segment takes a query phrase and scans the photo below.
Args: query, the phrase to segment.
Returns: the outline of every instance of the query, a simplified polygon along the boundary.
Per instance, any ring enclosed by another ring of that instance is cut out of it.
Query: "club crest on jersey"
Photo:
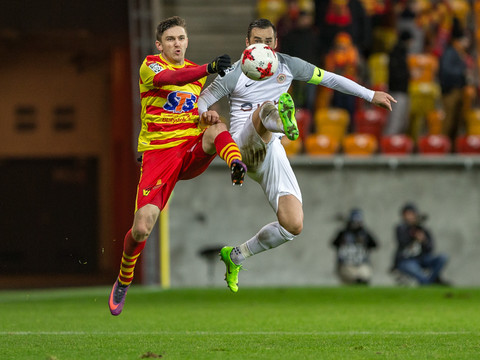
[[[277,82],[280,83],[284,83],[286,80],[286,75],[282,73],[280,73],[277,77]]]
[[[191,93],[179,91],[175,91],[170,93],[169,93],[167,97],[167,101],[163,107],[165,110],[176,113],[179,113],[191,111],[194,107],[198,97]]]
[[[160,73],[163,69],[158,63],[151,63],[151,64],[147,66],[156,74]]]

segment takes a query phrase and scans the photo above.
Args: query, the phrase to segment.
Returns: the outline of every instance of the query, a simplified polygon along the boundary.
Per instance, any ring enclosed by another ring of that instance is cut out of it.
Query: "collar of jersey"
[[[165,59],[161,53],[160,52],[159,56],[162,60],[171,66],[175,68],[181,68],[185,67],[186,63],[185,62],[185,58],[184,60],[184,64],[180,65],[176,65],[171,63]]]

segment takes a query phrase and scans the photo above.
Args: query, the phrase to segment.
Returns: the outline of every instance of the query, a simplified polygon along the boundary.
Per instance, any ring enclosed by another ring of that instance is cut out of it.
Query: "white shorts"
[[[244,127],[232,136],[239,147],[242,154],[242,161],[247,165],[249,177],[260,184],[270,204],[276,213],[278,209],[278,200],[280,196],[289,195],[294,195],[302,204],[302,198],[300,189],[298,183],[283,146],[280,141],[280,137],[274,133],[268,145],[263,141],[254,128],[251,116],[245,123]]]

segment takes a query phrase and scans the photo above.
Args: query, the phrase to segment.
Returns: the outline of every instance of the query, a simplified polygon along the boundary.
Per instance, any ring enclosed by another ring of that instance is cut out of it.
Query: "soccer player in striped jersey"
[[[237,145],[215,111],[206,111],[199,117],[197,103],[199,95],[205,83],[207,75],[215,73],[222,74],[230,65],[230,57],[226,55],[219,56],[209,64],[199,65],[185,59],[188,40],[185,21],[178,17],[171,17],[158,24],[155,44],[160,54],[147,56],[140,68],[140,77],[139,84],[142,109],[141,114],[142,125],[138,140],[138,151],[143,153],[142,157],[141,176],[138,185],[133,225],[125,237],[120,271],[109,296],[109,307],[112,315],[119,315],[123,308],[127,291],[132,281],[135,264],[160,213],[165,206],[177,181],[191,179],[201,174],[218,154],[230,167],[232,184],[241,185],[247,170]]]
[[[230,99],[230,130],[243,155],[243,159],[247,166],[249,176],[261,185],[267,198],[277,217],[277,221],[267,224],[253,237],[239,246],[227,246],[222,249],[220,255],[226,266],[225,278],[228,286],[233,292],[238,292],[238,274],[241,269],[243,260],[251,256],[276,247],[293,239],[303,230],[303,219],[302,198],[299,186],[280,140],[284,134],[291,140],[295,140],[299,134],[295,118],[293,100],[287,92],[293,79],[327,87],[359,97],[374,104],[391,110],[391,102],[396,102],[394,98],[387,93],[370,90],[344,77],[326,71],[297,57],[292,57],[286,54],[276,53],[279,61],[278,69],[272,77],[262,81],[254,81],[244,76],[239,61],[226,71],[225,77],[217,77],[202,93],[198,103],[200,115],[225,95]],[[246,40],[246,46],[256,43],[264,43],[275,50],[277,43],[275,26],[268,19],[258,19],[249,24]]]

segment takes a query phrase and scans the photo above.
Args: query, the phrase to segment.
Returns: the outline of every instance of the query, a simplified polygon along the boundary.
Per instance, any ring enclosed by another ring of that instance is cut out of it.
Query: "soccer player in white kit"
[[[280,53],[276,53],[279,61],[278,69],[272,77],[262,81],[254,81],[245,76],[238,61],[229,69],[223,77],[218,76],[201,94],[198,103],[200,115],[212,105],[225,96],[229,96],[230,106],[230,131],[242,154],[243,160],[248,168],[248,175],[261,185],[268,200],[277,216],[277,221],[266,225],[253,237],[239,246],[227,246],[221,249],[220,257],[226,266],[225,279],[229,288],[234,292],[238,292],[238,274],[242,267],[242,261],[251,256],[276,247],[295,238],[302,231],[303,223],[302,195],[296,178],[280,140],[284,134],[291,139],[298,138],[298,130],[294,116],[294,106],[291,97],[286,93],[294,79],[326,87],[359,97],[374,104],[391,110],[391,102],[397,102],[388,93],[372,91],[344,77],[326,71],[301,59]],[[246,41],[246,46],[256,43],[264,43],[273,49],[277,46],[276,30],[273,24],[267,19],[257,19],[249,25]]]

